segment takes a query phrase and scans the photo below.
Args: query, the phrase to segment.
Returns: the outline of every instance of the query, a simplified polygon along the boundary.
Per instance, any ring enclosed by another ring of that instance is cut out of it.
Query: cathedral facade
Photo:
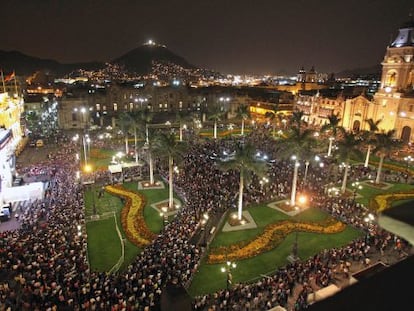
[[[296,102],[296,108],[305,112],[305,118],[308,123],[316,125],[322,125],[328,122],[328,116],[333,113],[338,115],[341,119],[341,124],[345,129],[354,131],[363,130],[369,130],[368,119],[381,120],[378,126],[381,131],[396,130],[395,138],[401,139],[406,143],[411,143],[414,139],[414,19],[400,26],[398,34],[394,40],[387,48],[382,64],[382,71],[380,87],[371,100],[362,94],[351,98],[344,98],[340,95],[336,98],[324,98],[318,94],[310,96],[299,96]]]

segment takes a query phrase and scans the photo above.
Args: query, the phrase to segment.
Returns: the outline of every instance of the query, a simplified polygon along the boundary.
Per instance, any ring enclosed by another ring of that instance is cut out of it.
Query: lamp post
[[[296,261],[299,259],[298,254],[298,229],[296,229],[295,232],[295,239],[292,247],[292,251],[291,255],[287,258],[294,262],[295,261]],[[301,211],[301,207],[305,205],[307,201],[307,197],[304,195],[300,195],[298,199],[298,203],[300,203],[294,208],[298,210],[298,213],[302,212]]]
[[[291,157],[293,161],[294,159],[294,170],[292,182],[292,186],[291,195],[290,204],[292,207],[295,206],[296,202],[296,191],[297,185],[298,169],[300,165],[298,158],[294,155]]]
[[[357,190],[361,190],[363,188],[361,184],[360,186],[360,182],[356,181],[351,184],[354,189],[353,190],[353,201],[351,202],[355,203],[357,192]]]
[[[88,163],[87,162],[87,153],[86,142],[86,138],[84,134],[82,140],[83,141],[84,161],[85,167]]]
[[[229,290],[231,286],[232,282],[232,270],[236,268],[237,266],[235,262],[227,261],[225,266],[221,268],[221,272],[226,273],[226,289]]]
[[[411,155],[407,155],[409,156],[404,157],[404,159],[407,163],[406,170],[406,182],[408,182],[408,179],[411,174],[410,175],[410,171],[409,169],[410,163],[414,161],[414,159]]]
[[[168,222],[167,207],[166,208],[165,206],[161,208],[162,212],[160,212],[160,216],[162,217],[163,228],[165,228],[166,223]]]

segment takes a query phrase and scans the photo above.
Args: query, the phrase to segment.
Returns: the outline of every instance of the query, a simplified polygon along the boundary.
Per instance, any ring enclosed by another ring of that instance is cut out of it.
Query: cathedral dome
[[[414,48],[414,21],[412,17],[413,16],[410,16],[410,20],[406,22],[400,27],[399,32],[397,36],[390,46],[393,47],[400,47],[413,46]]]

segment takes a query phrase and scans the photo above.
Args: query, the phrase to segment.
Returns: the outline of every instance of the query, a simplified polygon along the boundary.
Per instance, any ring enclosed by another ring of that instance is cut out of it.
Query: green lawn
[[[362,198],[357,198],[356,201],[367,206],[368,206],[370,198],[371,198],[379,194],[392,193],[408,191],[412,191],[414,188],[414,186],[409,184],[399,183],[395,183],[389,182],[393,185],[390,188],[386,189],[380,189],[373,187],[370,186],[366,184],[362,184],[363,188],[357,191],[357,193],[363,196]],[[351,185],[349,185],[349,189],[352,189]]]
[[[88,251],[91,269],[98,271],[108,271],[119,259],[121,252],[121,245],[115,228],[113,216],[111,218],[87,223],[88,242]],[[122,236],[125,240],[125,261],[121,270],[128,266],[142,250],[127,240],[120,221],[120,213],[123,205],[119,197],[110,194],[105,191],[101,198],[98,198],[99,186],[91,186],[85,193],[85,214],[87,217],[93,215],[93,202],[95,202],[96,210],[96,214],[101,215],[105,213],[112,212],[116,212],[117,222]],[[150,206],[154,203],[168,198],[168,184],[165,189],[152,189],[139,192],[146,197],[146,205],[144,209],[144,218],[150,230],[156,233],[160,232],[163,226],[162,219],[157,211]],[[138,192],[137,187],[137,182],[130,182],[123,185],[127,189]],[[175,216],[170,216],[170,220],[174,217]]]
[[[121,246],[117,232],[114,223],[114,218],[110,217],[99,221],[88,222],[86,226],[88,234],[88,254],[90,266],[92,271],[109,271],[117,262],[121,255]]]
[[[278,268],[287,264],[287,258],[291,253],[296,234],[293,233],[286,236],[285,240],[276,248],[253,258],[242,260],[237,262],[237,267],[233,272],[233,282],[248,282],[253,281],[265,274],[270,274],[276,271]],[[325,249],[343,246],[363,233],[351,227],[347,227],[343,232],[335,234],[321,234],[301,232],[298,233],[298,254],[300,258],[305,259]],[[258,229],[252,229],[236,232],[220,232],[210,246],[215,247],[223,245],[229,245],[244,240],[250,240],[263,231],[264,227],[268,224],[291,218],[291,217],[280,212],[263,205],[258,205],[248,209],[258,225]],[[201,265],[199,270],[194,277],[189,293],[193,296],[214,292],[226,287],[226,275],[219,270],[224,264],[208,264],[204,261]],[[327,214],[317,209],[310,208],[294,218],[305,221],[320,221],[327,217]]]

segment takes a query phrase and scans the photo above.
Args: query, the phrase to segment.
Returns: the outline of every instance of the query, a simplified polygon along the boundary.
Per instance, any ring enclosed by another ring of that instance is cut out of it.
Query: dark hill
[[[37,71],[51,72],[55,74],[62,75],[70,72],[76,69],[83,68],[81,69],[92,70],[102,68],[103,64],[95,62],[84,63],[62,64],[56,61],[47,59],[43,59],[26,55],[20,52],[16,51],[0,51],[0,66],[4,72],[12,72],[13,70],[19,75],[29,75]]]
[[[117,64],[122,66],[129,71],[141,74],[146,74],[151,72],[152,66],[153,61],[160,62],[166,62],[173,63],[180,66],[184,68],[195,68],[194,66],[189,64],[185,59],[175,54],[166,48],[165,46],[153,44],[145,44],[111,61],[112,63]]]

